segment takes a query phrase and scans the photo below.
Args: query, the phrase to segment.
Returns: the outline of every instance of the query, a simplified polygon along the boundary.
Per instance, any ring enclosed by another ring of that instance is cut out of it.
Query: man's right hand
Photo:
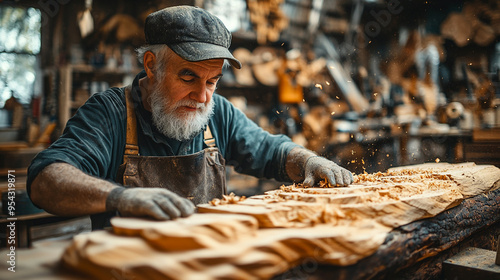
[[[118,211],[122,216],[129,217],[151,217],[158,220],[168,220],[180,217],[186,217],[194,213],[195,207],[193,203],[187,199],[179,196],[176,194],[166,189],[158,188],[131,188],[117,187],[111,191],[106,200],[106,209],[109,211]]]

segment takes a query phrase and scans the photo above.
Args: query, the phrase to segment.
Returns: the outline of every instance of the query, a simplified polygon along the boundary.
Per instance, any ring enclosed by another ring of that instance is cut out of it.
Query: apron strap
[[[126,139],[126,143],[124,155],[124,163],[128,155],[139,155],[139,150],[137,136],[137,125],[135,112],[131,92],[131,87],[130,85],[125,88],[125,90],[127,117]]]
[[[204,142],[208,147],[212,148],[216,147],[215,140],[215,139],[212,134],[210,128],[208,124],[204,133]]]

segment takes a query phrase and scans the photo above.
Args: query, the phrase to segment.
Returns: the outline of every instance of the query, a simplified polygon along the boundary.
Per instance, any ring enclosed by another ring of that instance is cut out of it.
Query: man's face
[[[208,121],[213,112],[213,104],[212,97],[218,81],[222,75],[223,59],[217,59],[198,62],[190,62],[183,59],[174,53],[172,53],[165,65],[162,77],[155,77],[156,79],[153,90],[150,96],[150,103],[153,116],[153,122],[162,133],[169,137],[182,141],[189,140],[201,131]]]

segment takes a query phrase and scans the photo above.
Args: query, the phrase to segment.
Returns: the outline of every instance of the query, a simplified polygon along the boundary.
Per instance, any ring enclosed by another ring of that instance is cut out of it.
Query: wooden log
[[[322,259],[315,259],[317,265],[314,271],[315,279],[337,279],[341,280],[374,279],[441,279],[442,261],[468,246],[481,246],[485,248],[493,249],[495,237],[500,230],[500,189],[484,194],[478,195],[463,201],[459,206],[450,209],[433,218],[414,222],[391,231],[387,236],[384,242],[374,254],[350,266],[342,267],[318,265],[322,263]],[[480,231],[492,227],[496,229],[492,235],[486,235],[486,239],[480,236],[477,237],[479,243],[471,242],[469,238]],[[295,274],[289,273],[285,276],[293,278]],[[303,269],[297,268],[289,271],[303,271]],[[423,262],[424,266],[414,266]]]
[[[277,190],[243,200],[234,196],[227,196],[215,205],[200,205],[199,212],[214,212],[214,214],[196,214],[186,219],[164,222],[141,221],[117,219],[113,221],[116,232],[127,236],[104,232],[98,232],[77,236],[63,255],[63,262],[68,266],[81,271],[88,271],[96,279],[108,279],[114,274],[119,273],[143,279],[185,279],[189,278],[266,279],[307,261],[346,267],[336,269],[338,279],[362,279],[385,273],[390,273],[434,255],[453,246],[482,227],[493,223],[499,220],[500,199],[497,191],[500,175],[498,168],[489,166],[477,166],[471,163],[453,165],[440,163],[390,169],[387,173],[365,174],[356,175],[356,184],[348,188],[327,188],[329,184],[322,184],[323,188],[304,188],[300,185],[283,187]],[[482,193],[460,203],[465,196],[469,197],[477,193]],[[318,199],[310,199],[314,195],[318,195]],[[326,199],[327,194],[335,198]]]

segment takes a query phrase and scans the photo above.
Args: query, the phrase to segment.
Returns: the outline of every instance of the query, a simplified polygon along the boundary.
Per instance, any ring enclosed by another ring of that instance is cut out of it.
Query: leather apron
[[[127,187],[158,187],[165,188],[175,193],[192,201],[195,205],[203,203],[207,203],[214,198],[222,198],[222,194],[226,194],[226,184],[225,161],[218,149],[215,145],[215,141],[208,125],[204,133],[204,141],[207,147],[201,151],[190,155],[174,156],[140,156],[137,137],[137,122],[130,87],[125,87],[127,114],[126,145],[124,155],[123,164],[119,167],[116,181]],[[102,223],[93,220],[93,228],[100,228],[108,226],[108,222]]]

